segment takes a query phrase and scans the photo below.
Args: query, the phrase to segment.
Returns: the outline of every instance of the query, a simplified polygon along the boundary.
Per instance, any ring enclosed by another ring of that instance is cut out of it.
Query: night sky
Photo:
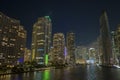
[[[79,45],[85,45],[95,41],[98,36],[100,31],[99,32],[100,27],[99,20],[102,10],[105,9],[107,10],[108,18],[109,20],[110,30],[116,30],[118,24],[120,24],[120,1],[118,0],[0,0],[0,11],[6,15],[12,18],[14,18],[20,20],[21,24],[22,25],[26,28],[24,29],[27,30],[27,47],[30,48],[31,44],[32,27],[35,22],[37,21],[38,17],[49,15],[52,21],[52,31],[53,33],[60,32],[64,33],[66,36],[66,34],[68,31],[72,31],[76,33],[76,44]]]

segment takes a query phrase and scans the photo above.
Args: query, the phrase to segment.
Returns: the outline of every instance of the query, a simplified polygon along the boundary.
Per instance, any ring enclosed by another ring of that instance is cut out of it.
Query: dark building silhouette
[[[100,19],[100,31],[101,41],[102,53],[102,57],[101,55],[102,59],[102,65],[107,66],[109,66],[113,64],[113,59],[112,55],[113,57],[112,52],[111,39],[109,27],[107,14],[106,11],[103,11],[101,16]]]

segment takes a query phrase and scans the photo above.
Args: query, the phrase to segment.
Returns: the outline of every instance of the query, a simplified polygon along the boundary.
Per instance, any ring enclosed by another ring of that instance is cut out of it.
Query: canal
[[[0,80],[120,80],[120,69],[114,68],[103,68],[99,66],[93,65],[86,65],[88,66],[83,66],[69,67],[62,69],[51,69],[42,71],[38,71],[26,73],[16,74],[4,75],[0,75]]]

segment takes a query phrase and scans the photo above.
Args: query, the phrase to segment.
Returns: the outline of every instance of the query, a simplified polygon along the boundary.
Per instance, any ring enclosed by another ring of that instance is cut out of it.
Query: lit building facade
[[[113,32],[115,33],[112,33],[113,37],[113,43],[114,45],[113,44],[114,49],[113,49],[115,53],[115,58],[117,58],[119,66],[120,64],[120,25],[119,23],[116,31]]]
[[[53,59],[54,55],[53,57],[54,53],[53,51],[54,49],[52,46],[50,49],[49,56],[48,54],[49,58],[49,65],[52,65],[52,61],[55,59]]]
[[[101,55],[102,59],[102,65],[106,66],[110,66],[113,65],[113,59],[112,50],[111,39],[109,27],[108,23],[108,19],[106,11],[103,11],[101,16],[100,19],[100,30],[101,42],[102,46],[101,44],[102,48],[102,57]]]
[[[118,47],[116,46],[118,45],[117,42],[117,35],[116,31],[112,31],[111,33],[112,39],[112,50],[114,62],[114,64],[118,65],[119,63],[118,59],[119,51]]]
[[[60,65],[65,63],[65,51],[64,53],[65,49],[65,41],[64,34],[62,33],[55,33],[53,37],[53,64],[60,64]]]
[[[6,65],[7,64],[9,66],[13,66],[19,63],[22,63],[24,60],[24,55],[26,44],[26,30],[24,30],[23,26],[20,25],[20,21],[17,20],[9,17],[0,12],[0,64]]]
[[[38,18],[38,21],[33,25],[32,40],[32,62],[34,60],[39,64],[43,65],[47,65],[48,63],[48,54],[50,51],[51,39],[51,35],[52,27],[51,20],[49,16],[44,16],[46,17],[42,17]]]
[[[89,59],[89,63],[96,63],[96,52],[95,48],[89,48],[89,52],[88,55]]]
[[[31,50],[27,48],[25,48],[24,58],[24,62],[31,62]]]
[[[71,32],[68,32],[66,38],[67,36],[66,41],[67,45],[66,43],[67,47],[67,54],[68,52],[67,56],[68,62],[69,60],[68,64],[75,64],[75,33]]]
[[[76,64],[86,64],[86,60],[88,60],[88,51],[87,47],[83,46],[77,46],[75,50],[75,60]]]

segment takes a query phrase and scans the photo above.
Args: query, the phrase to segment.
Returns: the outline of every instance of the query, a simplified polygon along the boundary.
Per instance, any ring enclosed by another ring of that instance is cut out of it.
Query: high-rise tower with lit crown
[[[51,37],[52,25],[51,20],[49,16],[46,16],[38,18],[38,21],[33,25],[32,40],[32,60],[34,60],[39,64],[43,65],[47,65],[48,63],[48,54],[50,50],[51,41]]]

